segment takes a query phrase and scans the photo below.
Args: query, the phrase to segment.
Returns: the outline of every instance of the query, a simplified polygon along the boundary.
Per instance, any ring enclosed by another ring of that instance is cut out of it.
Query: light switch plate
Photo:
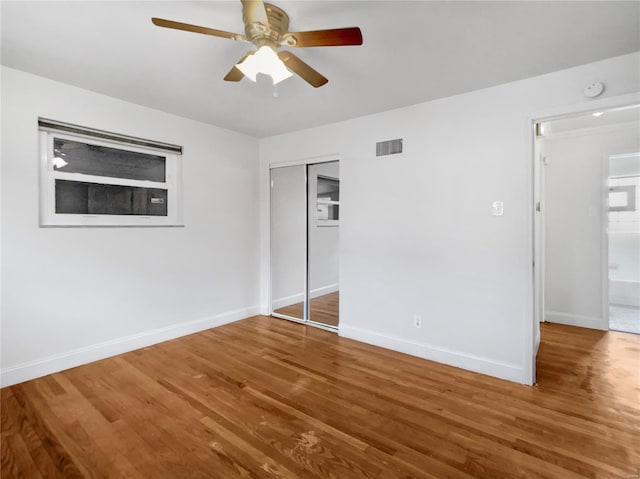
[[[503,214],[503,201],[494,201],[492,204],[492,212],[493,216],[502,216]]]

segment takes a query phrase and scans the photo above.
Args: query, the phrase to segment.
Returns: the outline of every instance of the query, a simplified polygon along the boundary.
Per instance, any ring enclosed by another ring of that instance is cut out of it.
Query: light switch
[[[502,216],[503,214],[503,201],[494,201],[492,204],[492,212],[493,216]]]

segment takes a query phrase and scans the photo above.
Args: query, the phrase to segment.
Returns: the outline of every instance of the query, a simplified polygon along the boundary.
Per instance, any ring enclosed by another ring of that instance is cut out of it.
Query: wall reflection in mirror
[[[303,321],[306,317],[305,304],[306,270],[306,169],[304,165],[271,169],[271,277],[272,309],[274,313]]]
[[[339,321],[339,257],[338,252],[340,209],[340,194],[339,161],[314,164],[275,168],[271,170],[272,189],[271,194],[271,239],[272,311],[274,316],[303,321],[310,324],[330,328],[337,328]]]

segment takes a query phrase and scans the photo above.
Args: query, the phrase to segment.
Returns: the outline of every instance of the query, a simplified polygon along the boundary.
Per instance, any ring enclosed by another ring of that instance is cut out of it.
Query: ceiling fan
[[[304,47],[362,45],[362,34],[358,27],[343,28],[297,32],[289,32],[289,18],[285,11],[274,5],[258,0],[241,0],[242,4],[245,33],[240,34],[189,24],[158,18],[152,18],[152,22],[157,26],[210,35],[254,44],[257,50],[249,51],[227,74],[223,80],[237,82],[246,76],[255,82],[257,73],[263,73],[272,77],[274,85],[291,76],[290,69],[314,87],[321,87],[329,80],[288,50],[278,51],[281,46],[292,47]]]

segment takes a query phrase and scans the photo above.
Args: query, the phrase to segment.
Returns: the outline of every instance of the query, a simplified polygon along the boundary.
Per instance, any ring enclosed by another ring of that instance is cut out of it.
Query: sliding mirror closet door
[[[308,273],[309,295],[309,321],[327,326],[337,327],[339,319],[339,269],[338,256],[340,184],[339,173],[339,161],[308,165]]]
[[[306,169],[305,165],[271,169],[271,297],[273,315],[303,321],[307,317],[305,309],[306,273]]]

